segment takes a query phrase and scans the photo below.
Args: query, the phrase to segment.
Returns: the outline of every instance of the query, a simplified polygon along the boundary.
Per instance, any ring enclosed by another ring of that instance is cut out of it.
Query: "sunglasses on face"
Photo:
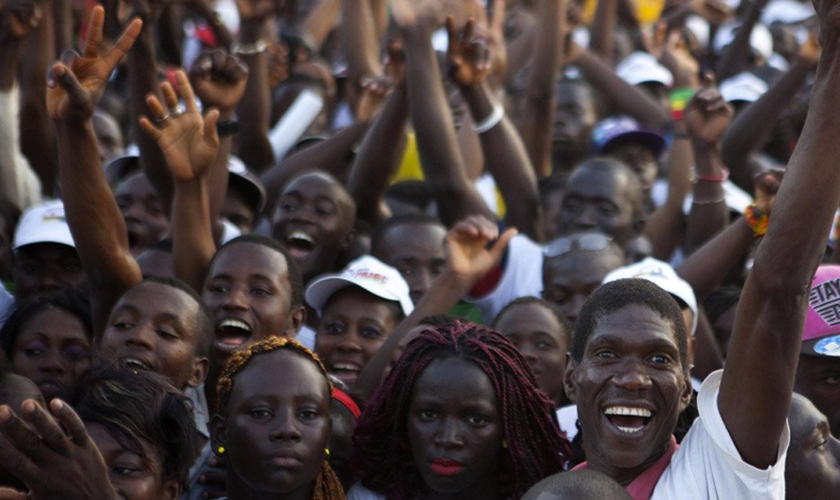
[[[610,245],[612,238],[606,235],[597,233],[586,233],[557,238],[545,246],[543,250],[543,256],[546,258],[551,258],[563,255],[575,249],[586,251],[600,251],[604,250]]]

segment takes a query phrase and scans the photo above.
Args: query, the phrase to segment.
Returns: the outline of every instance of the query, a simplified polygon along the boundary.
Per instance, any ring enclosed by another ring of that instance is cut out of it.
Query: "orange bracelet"
[[[769,214],[763,212],[756,207],[755,203],[751,203],[744,211],[744,219],[749,227],[752,231],[755,237],[765,236],[769,222]]]

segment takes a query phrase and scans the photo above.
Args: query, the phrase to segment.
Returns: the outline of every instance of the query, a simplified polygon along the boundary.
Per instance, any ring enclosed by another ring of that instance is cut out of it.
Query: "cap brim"
[[[639,143],[644,145],[652,151],[655,157],[658,157],[663,151],[665,144],[665,139],[656,133],[643,130],[637,130],[622,133],[606,141],[601,148],[603,152],[607,153],[612,149],[628,143]]]

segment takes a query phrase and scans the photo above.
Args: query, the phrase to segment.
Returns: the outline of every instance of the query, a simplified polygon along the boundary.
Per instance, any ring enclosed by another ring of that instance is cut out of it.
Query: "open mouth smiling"
[[[640,432],[646,428],[653,416],[653,412],[645,408],[613,405],[604,409],[603,413],[611,424],[625,434],[635,434]]]
[[[231,352],[240,348],[247,342],[251,335],[252,329],[250,325],[241,319],[231,318],[226,318],[219,321],[216,326],[216,336],[215,347],[222,351]]]

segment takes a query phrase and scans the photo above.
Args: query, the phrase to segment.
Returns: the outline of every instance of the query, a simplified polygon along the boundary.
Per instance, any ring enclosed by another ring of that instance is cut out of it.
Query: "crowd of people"
[[[289,500],[840,499],[840,108],[840,8],[829,0],[418,0],[49,0],[0,0],[0,499],[171,500],[280,498]]]

